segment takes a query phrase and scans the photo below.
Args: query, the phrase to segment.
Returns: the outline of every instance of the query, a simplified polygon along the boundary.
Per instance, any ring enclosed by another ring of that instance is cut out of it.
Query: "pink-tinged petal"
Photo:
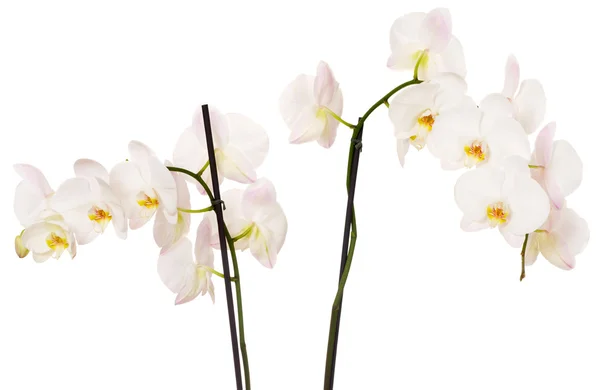
[[[229,136],[230,132],[226,116],[214,107],[209,105],[209,114],[213,139],[215,149],[220,149],[225,147],[229,142]],[[206,145],[206,137],[202,107],[200,105],[196,110],[193,116],[192,125],[191,129],[194,133],[202,145]]]
[[[157,268],[158,273],[161,280],[169,290],[176,294],[181,294],[185,296],[193,290],[196,282],[196,265],[193,260],[192,244],[189,239],[184,237],[174,245],[167,251],[161,253],[158,259]]]
[[[505,78],[504,85],[502,93],[506,98],[513,98],[517,90],[519,84],[520,78],[520,67],[518,62],[514,55],[510,55],[507,59],[505,67]]]
[[[316,117],[316,112],[308,107],[302,114],[297,123],[297,127],[293,130],[289,137],[289,142],[293,144],[300,144],[315,141],[319,139],[327,126],[327,121]]]
[[[487,213],[487,205],[503,200],[503,194],[502,189],[505,178],[504,172],[500,169],[490,166],[486,166],[479,169],[469,170],[459,177],[455,185],[454,192],[456,202],[459,208],[464,214],[463,224],[466,226],[473,222],[479,222],[483,223],[486,219]]]
[[[546,182],[546,188],[552,202],[556,208],[561,208],[564,206],[565,198],[576,190],[581,183],[583,170],[582,161],[573,147],[566,141],[562,140],[554,141],[551,159],[544,171]]]
[[[525,252],[525,264],[528,266],[533,265],[537,258],[540,252],[539,246],[540,234],[544,233],[530,233],[529,236]]]
[[[317,114],[318,106],[313,93],[313,88],[315,77],[301,74],[285,88],[280,98],[279,103],[280,112],[285,123],[291,131],[289,139],[290,143],[301,143],[313,141],[318,139],[323,131],[325,126],[325,121],[317,118]]]
[[[53,192],[47,180],[41,171],[37,168],[33,166],[26,164],[15,164],[13,167],[17,173],[24,180],[30,183],[32,187],[38,190],[42,196],[46,197],[52,194]]]
[[[514,117],[516,114],[516,109],[514,104],[510,101],[502,94],[497,93],[493,93],[486,96],[481,102],[479,106],[481,110],[487,114],[498,116],[510,117]]]
[[[211,225],[208,220],[203,220],[198,227],[196,237],[195,247],[195,251],[196,263],[205,267],[214,268],[214,254],[213,249],[211,246],[212,233],[213,234]]]
[[[408,139],[397,139],[396,147],[397,153],[398,158],[401,166],[404,167],[405,161],[405,157],[408,151],[409,147],[410,144]]]
[[[218,169],[221,175],[226,178],[232,180],[245,184],[254,182],[256,179],[256,172],[252,164],[241,151],[234,146],[230,145],[223,151],[218,154]]]
[[[560,210],[553,210],[551,215],[552,223],[551,234],[556,237],[560,237],[569,250],[569,253],[574,256],[580,254],[586,247],[589,241],[590,233],[587,222],[577,214],[574,210],[568,208],[564,208]]]
[[[539,246],[542,254],[550,263],[559,268],[565,270],[572,270],[575,266],[575,256],[571,253],[567,244],[562,237],[551,234],[544,234],[540,240]]]
[[[77,177],[90,178],[96,178],[101,180],[107,183],[109,182],[109,174],[105,167],[99,163],[93,160],[89,159],[78,159],[74,164],[74,172]]]
[[[549,164],[552,153],[552,149],[553,141],[556,129],[556,122],[550,122],[540,131],[536,139],[535,143],[535,147],[532,159],[532,164],[540,166],[545,167]]]
[[[337,134],[337,130],[340,124],[334,117],[327,113],[326,120],[326,124],[325,128],[323,132],[317,141],[322,147],[326,148],[330,148],[333,144],[336,138]],[[328,108],[337,115],[341,117],[343,110],[343,98],[341,90],[337,88],[327,108]]]
[[[321,146],[327,149],[332,146],[337,136],[337,129],[339,125],[339,122],[330,116],[328,114],[327,122],[325,127],[319,138],[317,139],[317,143]]]
[[[452,21],[448,9],[442,8],[436,8],[428,13],[423,20],[419,30],[419,40],[433,53],[438,53],[443,51],[447,46],[452,36]]]
[[[546,98],[544,90],[541,84],[538,80],[530,79],[522,81],[520,89],[514,100],[517,110],[516,118],[523,126],[528,135],[535,132],[540,125],[544,118],[546,109]]]
[[[273,268],[277,260],[277,255],[284,243],[287,233],[287,219],[280,205],[276,203],[261,210],[262,215],[258,216],[254,222],[256,225],[255,230],[249,239],[249,244],[250,250],[254,257],[264,266],[268,268]]]
[[[504,188],[509,210],[509,219],[505,226],[507,232],[518,235],[524,235],[532,232],[540,227],[547,220],[550,210],[550,205],[548,197],[542,187],[534,180],[526,176],[519,176],[514,178],[510,186]]]
[[[198,172],[208,160],[208,156],[206,146],[206,144],[201,142],[192,129],[186,129],[180,136],[173,152],[173,161],[174,165],[191,171],[192,172]]]
[[[267,133],[261,126],[245,116],[240,114],[230,113],[225,116],[229,130],[229,146],[232,146],[239,150],[255,169],[259,167],[264,161],[269,149],[269,139]],[[222,148],[227,149],[227,147]]]
[[[276,191],[271,181],[265,178],[261,178],[246,188],[242,195],[242,209],[244,218],[251,221],[256,214],[260,213],[261,209],[270,206],[276,202]]]
[[[318,106],[327,106],[333,98],[334,94],[338,88],[338,84],[329,66],[326,62],[322,61],[318,65],[317,70],[317,74],[314,81],[314,85],[313,89],[316,101]]]
[[[91,188],[88,179],[82,178],[73,178],[67,180],[60,185],[55,194],[50,201],[51,207],[59,213],[86,205],[90,205],[93,200],[91,196],[92,194]]]
[[[459,40],[452,36],[445,49],[436,55],[433,55],[430,60],[435,66],[437,73],[445,73],[447,72],[456,74],[465,79],[467,72],[463,47]]]
[[[35,187],[30,181],[22,180],[16,187],[14,201],[14,212],[22,226],[27,227],[36,222],[39,218],[42,211],[46,209],[48,205],[48,203],[46,199],[36,186]]]

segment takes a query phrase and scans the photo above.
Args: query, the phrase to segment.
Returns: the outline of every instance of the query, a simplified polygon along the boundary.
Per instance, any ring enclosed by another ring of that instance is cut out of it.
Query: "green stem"
[[[413,74],[413,78],[414,80],[418,80],[418,71],[421,64],[423,60],[426,55],[426,53],[424,50],[419,57],[415,66]]]
[[[210,161],[207,161],[197,174],[197,175],[201,176],[209,166],[210,165]]]
[[[520,281],[522,281],[525,277],[526,276],[525,271],[525,260],[526,248],[529,236],[529,234],[526,234],[525,237],[523,244],[521,253],[522,267],[520,278]]]
[[[203,213],[214,210],[214,207],[212,206],[208,206],[208,207],[201,209],[192,209],[178,208],[178,211],[186,213]]]
[[[224,279],[225,277],[225,275],[219,272],[212,268],[208,267],[205,267],[203,268],[215,275],[219,277]]]
[[[254,224],[252,224],[249,226],[238,235],[232,238],[232,239],[234,243],[247,236],[251,233],[254,227]]]
[[[350,244],[346,263],[342,272],[342,276],[338,285],[338,289],[333,303],[330,324],[328,342],[324,390],[332,390],[331,384],[335,337],[337,329],[339,329],[339,319],[340,303],[343,296],[343,292],[348,278],[352,262],[357,239],[357,226],[354,206],[352,209],[352,219]],[[353,127],[353,132],[352,139],[356,139],[360,130],[370,115],[381,105],[389,105],[388,100],[395,94],[408,86],[422,83],[422,81],[415,78],[397,86],[372,105],[360,119],[357,125]],[[351,142],[349,149],[348,157],[346,185],[349,192],[352,162],[356,148],[354,142]]]
[[[328,108],[326,107],[322,107],[323,111],[324,110],[335,119],[342,124],[350,128],[350,129],[354,129],[356,126],[344,120],[334,112]]]
[[[226,237],[231,254],[232,261],[234,272],[236,276],[235,285],[238,314],[239,336],[239,340],[243,364],[244,370],[246,390],[250,390],[251,388],[249,364],[247,349],[245,340],[244,323],[242,301],[242,295],[240,281],[240,276],[235,247],[234,242],[227,228],[225,228]]]
[[[245,335],[243,318],[242,297],[239,269],[237,259],[234,242],[228,230],[227,226],[225,226],[225,232],[227,241],[231,254],[233,267],[235,276],[230,279],[235,282],[238,317],[239,340],[243,364],[244,370],[244,375],[246,390],[251,390],[249,363],[245,339]],[[203,188],[211,201],[213,203],[215,199],[210,189],[207,184],[200,175],[183,168],[167,166],[168,171],[183,173],[197,180]]]

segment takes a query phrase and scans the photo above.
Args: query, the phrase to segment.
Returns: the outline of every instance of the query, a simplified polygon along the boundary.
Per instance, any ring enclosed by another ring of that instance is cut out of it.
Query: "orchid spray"
[[[563,269],[572,269],[575,265],[575,256],[583,251],[589,239],[589,230],[586,222],[573,210],[566,207],[565,198],[580,185],[582,173],[582,162],[571,145],[563,140],[554,141],[555,123],[550,123],[538,134],[533,150],[528,136],[539,128],[545,116],[546,100],[543,88],[538,80],[520,80],[520,68],[515,56],[508,56],[504,86],[501,93],[491,93],[478,104],[467,93],[465,58],[461,44],[452,33],[452,22],[448,9],[437,8],[427,13],[410,13],[399,18],[392,25],[390,35],[391,54],[386,65],[393,70],[412,70],[412,78],[394,88],[371,106],[355,124],[342,119],[343,101],[341,90],[329,66],[321,61],[314,76],[300,75],[286,87],[280,98],[280,112],[291,133],[289,141],[296,144],[314,141],[328,149],[336,139],[338,125],[342,124],[352,131],[348,160],[347,180],[348,200],[338,289],[332,307],[325,371],[324,389],[333,389],[337,344],[343,293],[350,270],[357,239],[357,226],[353,201],[362,136],[366,121],[375,110],[382,106],[387,106],[396,142],[399,162],[403,167],[409,149],[421,150],[427,148],[445,170],[467,169],[455,184],[455,202],[464,214],[459,226],[467,232],[496,227],[510,246],[521,248],[521,281],[525,276],[525,266],[533,264],[540,252],[551,264]]]
[[[109,225],[113,225],[117,236],[125,240],[128,229],[140,229],[154,218],[153,235],[159,250],[157,268],[160,279],[175,296],[175,305],[184,304],[207,294],[215,302],[214,276],[225,279],[237,389],[243,389],[239,350],[243,365],[245,389],[251,389],[249,363],[245,339],[240,272],[236,253],[247,249],[264,267],[273,268],[287,233],[287,219],[277,200],[274,185],[267,179],[258,177],[256,170],[263,162],[269,149],[269,140],[264,130],[248,118],[238,114],[223,114],[205,105],[194,114],[191,126],[182,132],[173,153],[173,162],[162,162],[149,147],[138,141],[129,142],[129,158],[117,164],[109,171],[96,161],[85,159],[77,160],[74,165],[74,177],[66,180],[54,191],[40,170],[27,164],[14,165],[22,180],[16,188],[14,210],[24,230],[14,239],[17,256],[24,259],[30,252],[34,261],[43,262],[52,257],[58,260],[66,251],[74,259],[77,246],[89,244],[102,235]],[[207,198],[207,204],[200,208],[191,208],[189,184]],[[246,185],[245,189],[231,189],[220,195],[219,186],[226,178]],[[189,238],[192,215],[204,215],[195,232],[195,245]],[[220,249],[223,256],[223,273],[215,270],[213,249]],[[235,285],[237,324],[231,288],[231,282]],[[234,275],[230,275],[227,251],[230,255]]]

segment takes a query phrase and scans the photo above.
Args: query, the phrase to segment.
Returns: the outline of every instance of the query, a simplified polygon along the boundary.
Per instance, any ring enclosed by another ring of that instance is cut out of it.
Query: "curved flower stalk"
[[[534,132],[543,121],[546,107],[546,97],[540,81],[527,79],[520,83],[520,68],[515,58],[510,56],[507,62],[504,88],[501,93],[493,93],[484,98],[478,106],[473,98],[467,95],[466,70],[462,47],[452,32],[452,21],[447,9],[435,9],[427,13],[413,13],[402,16],[395,21],[390,32],[391,55],[388,60],[388,67],[398,70],[412,70],[412,78],[394,88],[371,106],[360,118],[356,125],[341,119],[341,110],[330,117],[352,130],[347,177],[348,189],[351,178],[350,162],[356,152],[357,135],[362,134],[365,122],[377,108],[386,105],[393,126],[399,163],[403,166],[410,146],[418,150],[427,147],[443,169],[469,169],[456,181],[455,200],[463,215],[460,227],[469,232],[489,228],[497,228],[512,247],[521,247],[521,281],[525,276],[525,266],[532,264],[539,253],[559,268],[568,269],[574,267],[574,256],[582,252],[589,238],[589,231],[585,221],[565,205],[565,198],[575,190],[581,181],[582,163],[575,150],[565,141],[553,141],[554,125],[550,124],[539,134],[533,154],[528,135]],[[313,126],[315,114],[321,109],[310,89],[295,87],[304,76],[300,76],[284,90],[280,102],[280,110],[284,121],[292,132],[291,143],[316,141],[325,122]],[[342,257],[342,273],[332,308],[326,363],[324,389],[332,389],[342,296],[352,262],[357,239],[355,209],[349,205],[347,218],[351,239]],[[313,135],[305,138],[297,138],[300,133]]]
[[[157,268],[160,279],[174,295],[176,305],[189,302],[200,296],[209,295],[214,304],[216,291],[211,277],[227,278],[214,267],[214,247],[218,247],[219,239],[216,233],[216,222],[212,216],[215,200],[208,183],[213,183],[207,175],[210,171],[203,118],[199,109],[194,116],[192,126],[185,130],[178,141],[173,154],[174,166],[168,161],[164,164],[149,147],[138,141],[129,142],[129,159],[117,164],[109,171],[98,162],[88,159],[77,160],[74,165],[75,176],[66,180],[54,191],[40,170],[30,165],[22,164],[15,165],[15,169],[22,179],[16,188],[14,206],[15,213],[24,230],[15,238],[15,253],[22,259],[31,253],[35,262],[42,262],[52,257],[59,259],[66,251],[74,258],[78,245],[87,245],[98,239],[111,223],[119,239],[126,239],[128,228],[139,229],[154,218],[153,237],[159,249]],[[244,369],[245,389],[251,389],[248,355],[245,340],[240,275],[236,251],[247,249],[265,266],[273,268],[287,233],[287,219],[276,198],[274,186],[269,180],[257,178],[256,170],[265,159],[269,146],[268,136],[260,126],[240,114],[222,114],[213,109],[211,119],[215,149],[216,169],[220,182],[229,179],[248,185],[245,190],[231,190],[234,198],[226,199],[226,237],[234,272],[226,282],[235,284],[238,314],[237,325]],[[208,203],[201,208],[192,208],[188,184],[191,180]],[[188,237],[192,224],[192,215],[208,213],[196,229],[195,248]],[[231,300],[231,325],[236,328],[233,304]],[[237,370],[238,388],[242,389],[241,372]]]

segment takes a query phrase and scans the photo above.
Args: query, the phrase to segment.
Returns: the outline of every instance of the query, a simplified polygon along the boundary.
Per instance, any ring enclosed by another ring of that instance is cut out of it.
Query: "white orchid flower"
[[[581,160],[574,148],[566,140],[560,140],[554,141],[554,137],[556,128],[556,124],[552,122],[542,129],[538,135],[536,140],[534,152],[531,159],[532,173],[532,177],[538,181],[546,190],[554,207],[559,209],[563,207],[565,203],[565,197],[574,192],[580,186],[582,179],[583,165]]]
[[[561,269],[569,270],[575,267],[575,256],[583,251],[587,245],[590,234],[587,222],[571,209],[564,208],[560,210],[552,209],[548,219],[542,227],[529,235],[525,253],[525,259],[526,265],[531,265],[536,261],[537,257],[540,253],[552,264]]]
[[[244,250],[249,248],[253,256],[265,267],[272,268],[277,260],[277,255],[284,243],[287,232],[287,219],[280,205],[276,200],[276,193],[272,183],[263,178],[250,185],[243,191],[236,189],[225,192],[221,197],[225,204],[224,217],[225,222],[232,237],[236,239],[235,248]],[[211,214],[204,217],[211,223],[213,234],[211,242],[214,248],[219,248],[219,239],[215,216]]]
[[[476,107],[468,107],[455,110],[448,112],[436,122],[437,129],[429,138],[429,148],[432,154],[439,158],[444,169],[458,169],[462,167],[470,168],[476,166],[491,164],[500,164],[505,158],[514,155],[528,160],[531,152],[528,139],[521,125],[515,120],[509,117],[484,112]]]
[[[546,98],[544,90],[541,84],[538,80],[532,79],[522,80],[517,94],[520,78],[520,67],[515,57],[511,55],[508,57],[505,69],[505,79],[503,91],[500,93],[494,93],[487,96],[481,102],[480,106],[483,111],[512,117],[518,121],[523,127],[527,134],[535,132],[542,122],[544,118],[546,109]]]
[[[76,177],[63,182],[51,200],[52,209],[60,213],[69,227],[75,234],[78,244],[83,245],[89,243],[104,232],[107,226],[112,222],[118,237],[124,240],[127,236],[127,219],[118,199],[109,185],[109,173],[101,164],[93,160],[85,159],[75,161],[74,168]]]
[[[411,144],[418,150],[425,147],[429,135],[437,126],[436,121],[448,111],[463,106],[474,106],[474,102],[465,95],[467,87],[463,79],[454,74],[447,73],[440,75],[431,81],[409,86],[400,91],[392,98],[389,108],[389,116],[394,126],[395,135],[397,139],[397,152],[400,164],[404,166],[405,156]]]
[[[466,74],[466,65],[462,45],[452,34],[452,21],[449,11],[444,8],[438,8],[426,13],[419,12],[407,14],[397,19],[391,27],[390,36],[391,55],[388,60],[388,67],[400,70],[413,70],[419,62],[418,75],[420,80],[428,80],[440,73],[449,72],[454,73],[464,78]]]
[[[151,219],[158,209],[162,211],[166,219],[173,224],[177,222],[177,195],[175,181],[169,171],[147,146],[137,141],[132,141],[129,145],[130,160],[116,165],[111,171],[109,176],[111,188],[119,199],[129,221],[129,228],[138,229]]]
[[[318,64],[316,76],[301,74],[285,88],[280,98],[279,105],[281,114],[286,124],[291,131],[289,141],[295,144],[316,141],[324,148],[330,148],[335,140],[339,123],[338,118],[342,116],[343,106],[343,99],[341,90],[328,64],[322,61]]]
[[[50,200],[54,193],[43,173],[37,168],[33,166],[25,164],[16,164],[14,167],[15,171],[21,176],[22,180],[17,186],[15,193],[14,204],[14,208],[15,214],[23,227],[27,227],[38,221],[42,212],[50,209]]]
[[[194,299],[199,295],[204,295],[208,292],[214,304],[214,286],[211,279],[211,271],[214,266],[214,256],[213,249],[210,244],[211,232],[210,223],[204,222],[198,226],[194,253],[192,253],[192,245],[190,241],[187,237],[183,237],[166,251],[161,251],[158,261],[157,269],[159,276],[162,281],[173,293],[177,294],[175,304],[182,304],[190,301]]]
[[[540,227],[547,218],[550,210],[550,203],[548,197],[542,187],[530,177],[526,160],[518,157],[508,157],[502,165],[487,165],[479,169],[467,171],[458,179],[454,190],[456,203],[464,215],[461,222],[461,227],[466,231],[474,231],[486,228],[498,228],[510,245],[518,247],[523,243],[524,235],[534,231]]]
[[[223,114],[209,106],[209,111],[219,182],[222,183],[225,178],[242,183],[253,183],[256,179],[256,170],[263,162],[269,150],[269,139],[263,128],[245,116],[233,113]],[[177,142],[173,155],[173,161],[175,165],[195,173],[204,168],[208,161],[208,157],[204,124],[202,109],[200,107],[194,114],[192,125],[182,133]],[[212,181],[210,173],[210,166],[202,173],[202,178],[212,187]],[[203,189],[198,185],[200,192],[204,193]],[[192,180],[190,177],[185,180]]]
[[[73,258],[76,254],[77,243],[74,236],[65,222],[62,216],[51,209],[50,203],[54,193],[43,173],[38,169],[30,165],[24,164],[18,164],[14,166],[15,170],[23,179],[16,188],[14,203],[15,214],[25,229],[15,239],[15,250],[18,256],[22,258],[27,256],[31,252],[34,260],[41,263],[51,257],[58,259],[66,249]]]
[[[31,252],[35,262],[43,262],[52,257],[56,259],[60,258],[64,251],[68,252],[73,259],[76,255],[77,243],[73,232],[69,228],[60,214],[49,211],[42,213],[41,219],[25,229],[21,235],[21,243],[22,247]]]
[[[163,252],[167,250],[182,238],[188,234],[190,230],[191,218],[190,213],[178,210],[177,215],[177,221],[174,225],[168,221],[164,213],[158,213],[155,219],[153,233],[156,244],[161,248]],[[190,209],[191,205],[189,189],[183,174],[175,172],[171,172],[176,184],[177,194],[177,205],[178,209]],[[168,161],[166,165],[171,165]]]

